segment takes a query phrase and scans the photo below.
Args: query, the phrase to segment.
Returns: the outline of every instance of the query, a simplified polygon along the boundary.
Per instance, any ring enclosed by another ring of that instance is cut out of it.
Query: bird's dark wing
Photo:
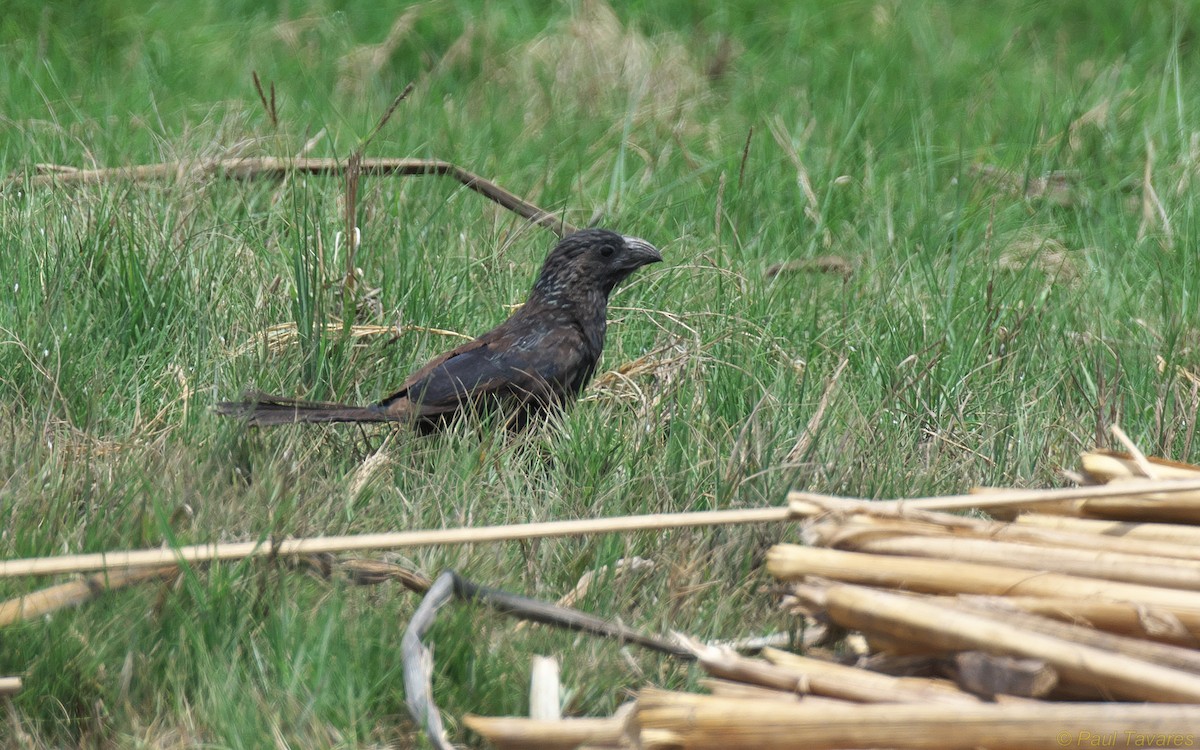
[[[521,404],[532,402],[544,405],[578,389],[578,383],[585,370],[589,376],[595,360],[589,362],[579,333],[572,327],[513,326],[503,325],[481,337],[439,356],[411,375],[399,390],[382,401],[378,406],[387,411],[405,411],[415,417],[430,417],[453,414],[467,403],[483,403],[492,400]]]

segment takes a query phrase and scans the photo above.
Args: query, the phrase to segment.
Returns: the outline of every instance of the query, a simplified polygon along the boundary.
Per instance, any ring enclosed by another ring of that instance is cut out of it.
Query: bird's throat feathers
[[[592,287],[573,286],[569,280],[549,283],[544,277],[539,279],[532,293],[520,312],[531,315],[551,315],[568,320],[582,331],[590,349],[598,356],[604,345],[607,321],[608,290]]]

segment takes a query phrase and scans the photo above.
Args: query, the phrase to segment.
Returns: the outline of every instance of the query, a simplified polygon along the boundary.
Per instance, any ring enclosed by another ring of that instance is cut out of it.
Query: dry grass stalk
[[[1095,535],[1102,544],[1104,539],[1143,540],[1153,542],[1164,542],[1164,548],[1169,549],[1173,546],[1200,546],[1200,528],[1181,524],[1145,523],[1067,517],[1035,513],[1022,513],[1015,519],[1015,523],[1026,526]]]
[[[1073,171],[1051,171],[1038,176],[1021,174],[999,166],[988,164],[978,164],[970,166],[970,172],[984,182],[988,182],[1003,190],[1024,195],[1025,199],[1042,201],[1061,206],[1072,206],[1078,202],[1078,184],[1080,173]]]
[[[828,524],[815,525],[810,531],[824,544],[840,549],[879,555],[922,557],[1059,573],[1200,592],[1200,561],[1165,558],[1154,556],[1071,548],[1058,548],[1021,543],[983,539],[911,534],[902,528],[888,528],[882,524]]]
[[[356,467],[349,479],[348,493],[352,497],[357,497],[377,479],[381,477],[387,469],[391,468],[394,462],[389,452],[393,438],[397,433],[393,431],[387,433],[382,445]]]
[[[272,124],[272,129],[278,129],[278,113],[276,103],[276,96],[275,85],[273,81],[269,83],[270,95],[269,100],[263,89],[260,79],[256,71],[252,71],[252,79],[254,86],[264,110]]]
[[[881,632],[894,638],[917,640],[938,648],[954,651],[979,649],[992,653],[1039,659],[1056,669],[1062,678],[1129,700],[1180,703],[1200,703],[1200,676],[1044,634],[1032,632],[990,618],[938,603],[930,598],[916,598],[855,586],[833,586],[825,593],[829,617],[843,626],[869,632]]]
[[[597,719],[568,719],[547,721],[515,717],[486,717],[468,714],[463,717],[463,724],[498,748],[528,748],[532,750],[573,750],[583,744],[619,745],[625,735],[628,710],[616,712],[613,717]]]
[[[377,44],[366,44],[355,47],[338,60],[338,73],[337,88],[353,100],[365,99],[379,72],[391,59],[396,49],[413,29],[420,14],[424,8],[421,3],[410,7],[396,17],[383,41]]]
[[[664,127],[692,127],[694,110],[712,95],[704,61],[696,55],[692,41],[671,33],[658,33],[651,40],[633,25],[624,24],[609,4],[600,0],[586,0],[574,6],[570,20],[555,25],[509,56],[511,62],[496,69],[495,86],[510,92],[515,101],[527,102],[527,125],[536,128],[548,117],[575,109],[596,116],[606,111],[605,105],[624,102],[634,123],[655,122]]]
[[[269,556],[287,557],[291,556],[442,545],[469,544],[526,539],[720,525],[780,522],[792,520],[788,508],[759,508],[659,514],[476,527],[277,540],[274,544],[269,540],[191,545],[173,549],[161,548],[8,560],[0,560],[0,578],[160,566],[184,562],[207,562]]]
[[[840,378],[848,364],[848,358],[843,357],[828,380],[816,407],[805,428],[787,455],[785,461],[789,464],[794,464],[806,458],[813,445],[818,434],[827,408],[837,390]]]
[[[675,338],[657,346],[636,359],[628,361],[609,371],[596,376],[590,388],[597,390],[619,390],[621,384],[628,382],[631,378],[645,376],[663,377],[680,369],[694,354],[683,339]]]
[[[804,213],[814,226],[820,228],[824,226],[819,212],[820,202],[813,187],[810,175],[796,145],[787,129],[781,117],[777,116],[767,123],[773,137],[795,168],[797,184],[805,198]]]
[[[555,604],[561,607],[574,607],[579,600],[586,596],[596,576],[606,574],[610,569],[610,565],[603,565],[596,569],[586,571],[580,578],[573,589],[558,599]],[[654,569],[655,565],[654,561],[635,556],[631,558],[619,558],[612,567],[614,585],[619,584],[628,572],[648,571]],[[523,630],[531,624],[527,621],[520,621],[513,627],[514,631]]]
[[[855,264],[844,257],[835,255],[824,255],[811,258],[774,263],[765,270],[764,275],[769,278],[792,273],[813,273],[834,274],[849,278],[855,272]]]
[[[671,391],[674,384],[684,376],[685,368],[695,365],[705,348],[698,343],[690,343],[681,338],[673,338],[637,358],[596,376],[587,389],[585,400],[607,400],[633,404],[640,419],[648,422],[661,412],[660,405]]]
[[[781,580],[798,581],[809,576],[817,576],[847,583],[931,593],[960,593],[1005,596],[1037,596],[1127,602],[1162,609],[1172,613],[1200,614],[1200,592],[1170,589],[1069,575],[1038,572],[1002,566],[913,557],[890,556],[885,561],[872,554],[789,545],[775,545],[768,553],[767,567],[770,573]]]
[[[1196,389],[1200,389],[1200,370],[1194,367],[1189,368],[1180,365],[1176,365],[1175,372],[1178,377],[1192,386],[1192,394],[1193,402],[1196,397],[1197,391]],[[1161,355],[1157,355],[1155,359],[1158,372],[1163,374],[1167,369],[1167,362]],[[1185,449],[1185,453],[1190,452]]]
[[[262,345],[272,354],[279,354],[297,341],[299,337],[297,325],[293,322],[272,325],[234,350],[233,356],[241,356]],[[413,325],[393,326],[369,325],[351,325],[348,334],[355,339],[383,335],[398,336],[414,332],[472,340],[471,336],[454,331]],[[336,322],[323,325],[324,332],[329,335],[341,335],[346,329],[342,323]]]
[[[0,604],[0,627],[6,626],[45,615],[64,608],[82,604],[98,597],[108,591],[143,582],[173,576],[177,569],[175,565],[154,568],[128,571],[115,571],[109,574],[94,575],[83,579],[57,585],[17,597]]]
[[[814,576],[803,582],[792,583],[788,588],[789,593],[783,598],[782,605],[791,613],[819,623],[824,623],[825,593],[829,581],[818,579]]]
[[[1061,241],[1032,227],[1025,227],[997,242],[1003,249],[997,260],[998,267],[1012,272],[1021,272],[1028,268],[1036,269],[1052,277],[1058,283],[1069,282],[1078,276],[1075,259],[1080,253],[1073,254]]]
[[[355,264],[356,253],[361,243],[361,234],[357,221],[363,158],[367,147],[390,120],[399,106],[413,90],[414,85],[410,82],[385,111],[369,135],[361,141],[347,160],[344,170],[344,190],[342,196],[344,215],[344,235],[346,245],[345,264],[346,271],[343,278],[344,306],[354,298],[355,306],[361,309],[363,305],[377,304],[376,296],[379,290],[360,289],[357,284],[360,273]],[[398,29],[394,25],[393,34]]]
[[[1171,248],[1174,243],[1174,235],[1168,211],[1163,204],[1153,184],[1153,175],[1156,152],[1154,144],[1147,134],[1146,141],[1146,157],[1142,181],[1142,218],[1137,236],[1138,242],[1160,227],[1165,240],[1165,248]]]
[[[770,663],[806,675],[811,693],[863,703],[933,703],[954,705],[977,704],[980,698],[961,691],[950,681],[925,678],[891,676],[774,649],[765,649],[763,655]]]
[[[645,689],[638,696],[636,718],[644,737],[649,730],[669,732],[680,748],[804,748],[811,750],[857,747],[880,747],[928,750],[960,750],[967,747],[986,747],[992,750],[1062,747],[1061,739],[1085,736],[1124,736],[1133,729],[1138,737],[1187,736],[1200,726],[1200,706],[1023,703],[1012,705],[978,704],[951,709],[938,705],[876,705],[867,710],[854,706],[808,706],[803,702],[791,706],[775,701],[740,700]]]

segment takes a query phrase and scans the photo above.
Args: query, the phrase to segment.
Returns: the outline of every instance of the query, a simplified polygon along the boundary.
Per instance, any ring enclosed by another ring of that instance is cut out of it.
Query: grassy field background
[[[1197,181],[1200,164],[1200,18],[1189,2],[702,2],[518,4],[439,0],[412,6],[343,2],[68,3],[8,0],[0,31],[0,349],[0,558],[292,535],[318,535],[779,504],[790,487],[876,498],[962,491],[975,484],[1047,485],[1118,421],[1146,451],[1195,462],[1200,332]],[[172,586],[145,586],[0,632],[0,674],[23,674],[27,686],[0,715],[0,747],[346,747],[420,744],[404,711],[398,640],[417,600],[395,585],[355,588],[259,562],[198,568]],[[667,262],[642,270],[614,295],[603,372],[637,360],[645,366],[625,382],[609,377],[562,421],[511,439],[463,428],[423,440],[385,428],[293,428],[256,432],[211,415],[211,404],[250,388],[322,399],[375,400],[454,339],[421,328],[481,333],[522,299],[554,238],[441,177],[366,178],[360,198],[362,284],[379,290],[377,308],[342,315],[342,183],[322,177],[245,183],[195,178],[77,187],[31,187],[36,164],[95,167],[242,155],[349,156],[407,82],[416,88],[366,153],[449,159],[569,218],[643,236],[661,247]],[[392,558],[432,574],[451,566],[473,579],[553,601],[587,572],[636,554],[657,563],[652,572],[600,577],[578,606],[648,631],[680,630],[711,640],[786,629],[760,565],[765,548],[795,529],[737,528],[427,550]],[[571,713],[606,714],[640,685],[691,685],[697,675],[670,660],[456,606],[434,628],[436,694],[457,740],[475,742],[454,720],[463,713],[525,713],[529,655],[559,654]],[[775,264],[833,256],[851,271],[766,273]],[[258,103],[250,72],[277,87],[277,126]],[[840,362],[847,363],[814,434],[804,432]],[[344,336],[347,323],[410,327],[403,335]],[[268,347],[262,332],[290,322],[300,335]],[[47,581],[3,580],[0,597],[14,597]]]

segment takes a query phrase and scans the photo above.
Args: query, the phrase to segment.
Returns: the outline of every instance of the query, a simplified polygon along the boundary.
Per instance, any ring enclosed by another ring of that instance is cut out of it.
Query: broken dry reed
[[[120,571],[90,576],[84,579],[60,584],[0,603],[0,628],[48,614],[63,608],[79,605],[96,598],[108,591],[143,582],[173,576],[177,569],[175,565],[154,568]]]
[[[809,682],[806,676],[793,670],[781,668],[762,660],[745,657],[730,650],[709,647],[676,634],[676,639],[691,651],[707,674],[730,681],[756,686],[765,689],[802,695],[811,694]]]
[[[1089,510],[1094,504],[1106,502],[1118,503],[1120,498],[1148,498],[1146,506],[1159,509],[1167,503],[1200,517],[1200,503],[1191,497],[1180,499],[1181,494],[1200,492],[1200,479],[1167,481],[1139,480],[1116,484],[1055,489],[991,489],[974,494],[888,500],[872,500],[848,498],[794,491],[788,494],[788,500],[798,515],[808,516],[827,511],[890,510],[933,511],[980,510],[991,512],[1004,509],[1038,508],[1044,504],[1083,502]],[[1129,503],[1120,503],[1118,507],[1129,508]],[[1107,506],[1095,505],[1099,509]]]
[[[593,719],[579,718],[550,721],[513,717],[486,717],[467,714],[462,721],[468,728],[487,739],[490,744],[498,748],[528,748],[532,750],[572,750],[583,745],[618,745],[626,732],[626,718],[627,710],[607,718]]]
[[[1119,636],[1080,625],[1060,622],[1046,617],[1031,614],[1009,604],[1002,598],[968,597],[958,597],[951,603],[955,608],[967,612],[979,614],[1030,632],[1036,632],[1114,653],[1122,654],[1151,663],[1200,675],[1200,652],[1190,648],[1182,648],[1147,641],[1143,639]]]
[[[1103,601],[1086,599],[1026,596],[992,596],[980,598],[986,601],[1017,608],[1025,612],[1069,623],[1076,623],[1113,633],[1193,648],[1200,648],[1200,611],[1178,609],[1171,611],[1134,602]]]
[[[1198,477],[1200,472],[1193,467],[1188,467],[1183,471],[1170,476],[1164,474],[1172,462],[1160,461],[1156,463],[1146,457],[1118,424],[1110,427],[1110,432],[1116,440],[1126,447],[1128,452],[1124,454],[1113,451],[1099,451],[1085,452],[1081,457],[1081,468],[1090,483],[1103,483],[1119,478],[1144,478],[1157,479]],[[1116,461],[1115,474],[1104,475],[1101,465],[1096,462]],[[1175,464],[1175,469],[1185,465]]]
[[[798,581],[808,576],[817,576],[847,583],[932,593],[958,593],[1022,596],[1039,596],[1133,602],[1158,607],[1170,612],[1200,613],[1200,592],[1171,589],[1078,576],[1019,569],[1010,567],[915,557],[889,556],[884,560],[872,554],[782,544],[774,546],[768,553],[768,570],[776,577],[786,581]]]
[[[1103,551],[1052,547],[984,539],[966,539],[943,536],[911,534],[874,524],[827,524],[810,530],[824,546],[877,555],[921,557],[1067,574],[1164,587],[1200,591],[1200,561]]]
[[[855,586],[831,586],[826,593],[826,608],[831,619],[841,625],[868,633],[879,633],[899,640],[914,640],[939,649],[954,651],[982,649],[989,652],[1039,659],[1056,669],[1061,677],[1127,700],[1173,703],[1200,703],[1200,675],[1194,674],[1040,633],[1031,632],[1012,625],[936,602],[928,598],[916,598]]]
[[[923,704],[931,703],[955,705],[978,704],[982,699],[958,689],[951,681],[922,678],[890,676],[814,658],[802,656],[774,649],[765,649],[762,656],[773,665],[804,675],[813,694],[861,703],[900,703]]]
[[[1048,529],[1076,532],[1095,535],[1101,545],[1108,539],[1144,540],[1200,548],[1200,527],[1179,524],[1157,523],[1140,523],[1133,521],[1119,521],[1079,518],[1038,513],[1022,513],[1014,519],[1015,524]]]
[[[880,512],[873,509],[870,514],[860,513],[845,516],[842,525],[830,522],[815,524],[806,530],[805,538],[807,542],[838,547],[854,544],[854,538],[860,535],[882,538],[907,535],[1016,542],[1054,548],[1070,548],[1195,561],[1200,562],[1200,547],[1190,544],[1150,539],[1130,538],[1063,529],[1068,527],[1048,529],[941,513],[888,511]],[[1084,519],[1085,523],[1110,523]],[[1165,564],[1171,561],[1158,560]]]
[[[698,680],[699,684],[714,695],[723,697],[762,700],[778,700],[787,702],[810,701],[822,701],[827,699],[811,696],[802,696],[794,692],[778,690],[721,678],[708,677]],[[830,700],[830,702],[843,702]]]
[[[561,719],[559,668],[558,661],[552,657],[536,655],[532,659],[529,697],[530,705],[530,718],[535,720],[556,721]]]

